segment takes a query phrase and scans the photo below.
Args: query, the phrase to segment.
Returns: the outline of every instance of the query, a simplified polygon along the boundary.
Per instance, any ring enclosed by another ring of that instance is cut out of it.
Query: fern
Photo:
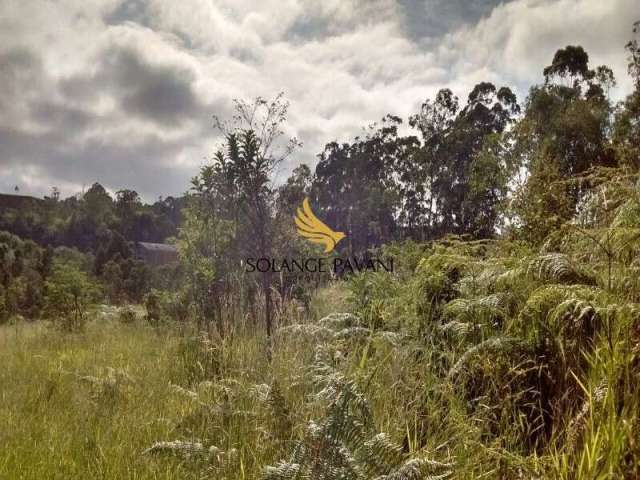
[[[307,338],[316,341],[322,341],[327,339],[334,335],[334,331],[327,327],[321,324],[294,324],[282,327],[281,327],[276,330],[274,337],[278,340],[280,340],[284,338],[299,337]]]
[[[580,285],[548,285],[539,288],[532,293],[519,315],[518,322],[521,330],[525,337],[533,340],[538,343],[547,339],[554,341],[565,338],[569,335],[585,338],[592,335],[596,326],[591,320],[595,321],[593,307],[606,302],[606,296],[604,292],[596,287],[592,287]],[[581,329],[588,326],[588,331]]]
[[[301,474],[302,466],[296,463],[279,462],[276,466],[269,466],[265,467],[263,475],[263,480],[293,480],[309,478],[309,476]]]
[[[511,337],[495,337],[484,341],[468,349],[454,365],[449,371],[447,375],[449,379],[455,378],[474,357],[492,352],[508,352],[514,350],[528,349],[526,343],[517,338]]]
[[[360,321],[358,317],[350,313],[333,313],[321,319],[317,322],[319,326],[326,328],[332,331],[351,327],[360,325]]]
[[[532,259],[529,263],[527,270],[527,274],[539,281],[547,283],[559,283],[572,284],[577,283],[591,285],[595,285],[595,277],[577,266],[572,262],[568,255],[557,253],[550,253],[538,256]]]
[[[162,441],[154,443],[152,446],[143,451],[143,455],[154,454],[168,454],[185,458],[187,459],[193,457],[206,455],[208,451],[201,442],[192,442],[177,440],[175,441]]]
[[[426,459],[418,458],[409,460],[394,472],[383,476],[376,477],[375,480],[442,480],[450,477],[453,473],[449,468],[453,465],[439,462]]]
[[[502,294],[494,294],[484,297],[473,299],[457,299],[450,302],[444,307],[443,311],[445,319],[454,320],[458,322],[471,323],[480,323],[497,326],[503,322],[509,315],[509,307],[511,302],[508,294],[500,293]]]
[[[327,405],[324,417],[318,422],[310,421],[303,437],[294,448],[289,460],[264,468],[263,479],[270,480],[293,479],[335,480],[362,480],[374,478],[415,479],[427,478],[425,472],[436,470],[440,473],[450,465],[414,459],[407,461],[407,456],[399,445],[394,442],[384,433],[376,433],[368,400],[355,383],[336,371],[332,364],[332,360],[329,349],[325,346],[317,349],[313,369],[315,383],[319,390],[315,397]]]
[[[270,420],[272,436],[279,441],[285,441],[289,439],[291,435],[293,424],[291,412],[286,400],[281,391],[277,382],[274,382],[268,390],[265,401],[269,408],[270,414]]]

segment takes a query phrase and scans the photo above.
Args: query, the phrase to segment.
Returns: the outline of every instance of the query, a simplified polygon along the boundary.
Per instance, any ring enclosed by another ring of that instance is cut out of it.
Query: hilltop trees
[[[0,229],[31,239],[41,244],[55,246],[64,245],[76,247],[84,251],[94,250],[99,247],[100,239],[115,232],[121,235],[129,241],[161,242],[170,237],[175,236],[180,219],[180,211],[182,207],[182,199],[172,197],[162,198],[150,205],[143,204],[137,192],[125,189],[117,192],[115,200],[101,184],[96,182],[83,193],[62,200],[55,189],[51,195],[42,200],[36,199],[20,208],[4,207],[0,204]]]

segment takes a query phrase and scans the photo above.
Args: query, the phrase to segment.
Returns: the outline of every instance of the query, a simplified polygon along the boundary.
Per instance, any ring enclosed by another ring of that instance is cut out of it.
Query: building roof
[[[138,246],[147,250],[152,251],[175,252],[177,252],[177,249],[175,245],[160,243],[140,242],[136,242],[136,246]]]
[[[4,193],[0,193],[0,207],[11,208],[28,204],[34,204],[39,203],[43,201],[42,199],[30,196],[24,195]]]

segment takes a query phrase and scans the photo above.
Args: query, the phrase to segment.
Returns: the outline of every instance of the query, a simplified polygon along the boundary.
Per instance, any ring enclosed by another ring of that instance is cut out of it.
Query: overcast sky
[[[161,196],[182,194],[200,165],[212,156],[218,143],[211,116],[228,117],[232,98],[272,97],[283,90],[291,103],[288,130],[305,144],[283,169],[282,176],[301,161],[313,165],[324,144],[333,140],[345,140],[389,112],[405,118],[442,87],[450,87],[463,99],[474,84],[485,80],[513,87],[522,102],[529,85],[541,81],[541,72],[558,48],[571,44],[582,44],[590,55],[592,65],[607,64],[614,70],[619,84],[613,95],[617,99],[630,91],[624,47],[631,35],[632,21],[640,19],[640,0],[365,0],[361,1],[337,0],[0,0],[0,192],[12,192],[17,184],[23,194],[43,195],[56,185],[65,196],[80,192],[97,180],[110,190],[134,188],[149,202]]]

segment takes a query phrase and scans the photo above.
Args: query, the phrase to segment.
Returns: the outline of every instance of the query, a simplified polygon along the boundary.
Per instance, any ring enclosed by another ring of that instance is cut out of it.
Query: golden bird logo
[[[295,218],[295,222],[298,228],[297,230],[300,235],[306,238],[311,242],[326,246],[324,252],[328,253],[332,251],[340,240],[346,236],[343,232],[335,232],[319,219],[315,215],[310,208],[309,199],[305,197],[302,207],[297,209],[297,215]]]

